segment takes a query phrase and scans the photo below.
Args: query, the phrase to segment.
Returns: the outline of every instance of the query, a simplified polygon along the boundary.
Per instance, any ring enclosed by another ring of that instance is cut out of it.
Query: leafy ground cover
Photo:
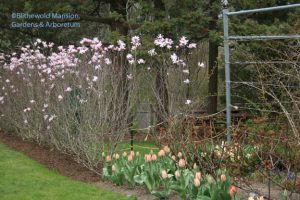
[[[138,152],[143,155],[148,153],[152,150],[154,153],[158,153],[159,149],[153,142],[138,141],[134,141],[133,145],[134,151]],[[130,151],[130,141],[124,141],[126,142],[122,142],[117,145],[116,152],[123,153],[121,152],[128,151],[126,152]]]
[[[53,199],[58,200],[62,199],[64,200],[68,199],[77,200],[77,199],[94,200],[98,199],[105,200],[112,200],[116,199],[123,200],[130,200],[135,198],[129,198],[95,186],[77,181],[72,180],[66,177],[60,175],[54,171],[50,171],[35,161],[25,156],[21,153],[11,150],[2,144],[0,144],[0,158],[1,156],[0,165],[0,199],[5,200],[12,200],[19,199],[28,200]]]

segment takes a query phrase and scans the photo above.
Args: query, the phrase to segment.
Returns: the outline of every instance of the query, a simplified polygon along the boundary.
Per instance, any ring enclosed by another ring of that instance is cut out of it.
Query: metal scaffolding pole
[[[231,133],[232,129],[231,118],[231,106],[232,108],[231,101],[230,70],[230,55],[229,42],[230,40],[245,41],[265,40],[286,39],[300,39],[300,35],[295,35],[273,36],[230,36],[229,34],[229,30],[228,17],[232,15],[237,15],[253,13],[272,11],[286,9],[291,8],[300,7],[300,3],[296,3],[298,4],[293,4],[289,5],[272,7],[256,9],[248,10],[237,11],[233,12],[229,12],[227,8],[223,8],[223,17],[224,39],[224,51],[225,67],[225,71],[226,93],[226,115],[227,137],[227,141],[230,145],[231,141]],[[253,64],[255,63],[250,63]]]
[[[224,51],[225,65],[226,93],[226,116],[227,136],[227,141],[230,145],[231,141],[231,100],[230,81],[230,59],[229,40],[228,21],[228,9],[224,9],[223,11],[223,15],[224,33]]]
[[[265,8],[256,9],[248,10],[244,10],[232,12],[228,12],[227,14],[228,16],[233,15],[247,14],[251,13],[264,12],[278,10],[280,10],[292,8],[299,7],[300,5],[298,2],[297,4],[293,4],[282,6],[271,7]]]
[[[287,35],[281,36],[277,35],[279,36],[229,36],[229,39],[232,40],[240,40],[244,41],[255,40],[272,40],[289,39],[300,39],[300,35]]]

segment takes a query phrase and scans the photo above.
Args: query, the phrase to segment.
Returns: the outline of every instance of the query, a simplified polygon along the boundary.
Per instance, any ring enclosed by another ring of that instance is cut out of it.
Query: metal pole
[[[231,101],[230,82],[230,60],[229,41],[228,21],[228,10],[227,8],[223,10],[223,16],[224,36],[224,49],[225,65],[225,69],[226,89],[226,117],[227,135],[227,143],[230,144],[231,142]]]
[[[291,8],[300,7],[300,4],[299,3],[295,4],[280,6],[272,7],[256,9],[249,10],[245,10],[233,12],[229,12],[227,15],[227,16],[232,15],[247,14],[251,13],[264,12],[278,10],[286,9]]]
[[[245,41],[252,40],[273,40],[290,39],[300,39],[300,35],[285,35],[281,36],[279,35],[277,36],[229,36],[229,39],[232,40],[241,40]]]

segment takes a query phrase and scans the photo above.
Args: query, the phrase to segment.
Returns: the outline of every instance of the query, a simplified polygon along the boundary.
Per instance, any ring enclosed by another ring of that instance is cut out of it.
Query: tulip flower
[[[131,154],[129,154],[128,159],[129,162],[133,160],[133,155]]]
[[[222,182],[225,182],[226,180],[226,176],[223,174],[221,174],[220,178]]]
[[[183,156],[181,152],[179,152],[178,155],[179,159],[180,158]]]
[[[155,161],[157,158],[156,154],[152,154],[151,159],[153,161]]]
[[[168,174],[167,174],[166,170],[163,170],[161,174],[161,175],[163,179],[167,179],[168,178]]]
[[[173,161],[176,161],[176,157],[177,156],[173,155],[171,157]]]
[[[184,168],[186,164],[186,163],[184,159],[180,159],[179,162],[179,167]]]
[[[119,154],[117,152],[115,155],[114,153],[114,157],[117,161],[119,158]]]
[[[200,185],[200,180],[196,178],[194,180],[194,185],[195,187],[199,187]]]
[[[232,185],[229,187],[229,191],[231,198],[233,198],[237,192],[237,187]]]
[[[151,155],[149,154],[145,154],[145,158],[146,162],[151,162]]]
[[[164,146],[163,149],[165,153],[169,153],[170,152],[170,148],[168,146]]]
[[[130,151],[130,155],[134,156],[135,155],[134,151]]]
[[[110,162],[112,159],[110,155],[106,156],[106,162]]]
[[[175,172],[175,176],[177,179],[180,178],[180,172],[178,170]]]
[[[162,157],[165,156],[165,151],[164,150],[160,150],[158,154],[158,157]]]
[[[114,165],[112,165],[112,172],[115,172],[116,170],[116,166]]]

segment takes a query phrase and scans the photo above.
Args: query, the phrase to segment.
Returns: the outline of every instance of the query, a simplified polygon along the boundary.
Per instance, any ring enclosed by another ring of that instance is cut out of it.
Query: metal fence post
[[[229,41],[228,21],[228,10],[227,8],[223,10],[223,17],[224,37],[224,49],[225,65],[226,93],[226,116],[227,136],[227,143],[230,144],[231,142],[231,128],[232,130],[231,123],[231,101],[230,82],[230,60]]]

